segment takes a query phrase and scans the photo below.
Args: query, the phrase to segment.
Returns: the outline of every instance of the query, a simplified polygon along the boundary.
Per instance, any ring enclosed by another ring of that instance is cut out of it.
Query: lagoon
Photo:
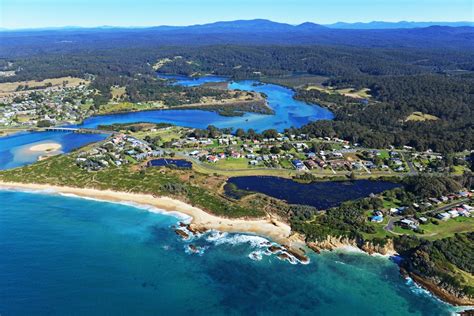
[[[66,132],[21,132],[8,136],[0,137],[0,169],[8,169],[18,167],[36,162],[41,155],[46,154],[41,152],[33,152],[29,150],[30,147],[41,144],[48,143],[56,143],[61,145],[60,153],[65,153],[90,143],[99,141],[106,138],[106,135],[98,134],[64,133]]]
[[[268,98],[268,104],[275,111],[274,115],[266,115],[254,113],[246,113],[242,116],[228,117],[222,116],[215,112],[200,110],[157,110],[114,114],[90,117],[81,124],[69,126],[71,127],[90,128],[94,129],[101,125],[108,125],[118,123],[149,122],[154,123],[169,123],[175,125],[194,128],[207,128],[210,124],[220,128],[242,128],[246,130],[251,128],[259,132],[268,129],[275,129],[281,131],[292,126],[299,127],[312,121],[333,118],[332,112],[322,107],[295,100],[293,91],[287,88],[272,84],[261,84],[256,81],[229,82],[230,89],[238,89],[265,93]],[[41,142],[55,141],[61,144],[65,153],[88,143],[104,139],[104,135],[79,134],[46,132],[24,132],[0,138],[0,169],[17,167],[35,162],[38,156],[23,153],[19,155],[25,147]],[[222,77],[208,76],[197,78],[192,78],[176,76],[166,76],[166,78],[176,80],[173,84],[178,84],[186,86],[194,86],[209,82],[220,82],[228,80]]]
[[[175,166],[179,168],[187,169],[191,169],[192,167],[192,162],[186,161],[188,160],[178,159],[161,158],[159,159],[154,159],[148,162],[148,166],[151,167],[171,166]]]
[[[376,194],[400,186],[396,183],[385,181],[359,180],[351,181],[332,181],[314,182],[309,184],[296,182],[290,179],[268,176],[243,176],[229,178],[225,187],[226,195],[233,198],[238,198],[239,194],[233,192],[231,185],[235,186],[237,189],[249,192],[259,192],[286,201],[291,204],[298,204],[309,205],[321,209],[325,209],[337,206],[345,201],[352,200],[369,196],[371,193]]]
[[[317,105],[313,105],[294,99],[294,92],[287,88],[272,84],[261,84],[256,81],[248,81],[229,82],[229,88],[263,93],[267,96],[268,104],[274,111],[274,115],[267,115],[248,112],[241,116],[222,116],[215,112],[200,110],[172,110],[154,110],[142,112],[122,113],[90,117],[77,127],[84,128],[96,128],[100,125],[108,125],[116,123],[148,122],[155,123],[167,123],[187,127],[204,129],[211,125],[221,128],[242,128],[246,130],[251,128],[259,132],[268,129],[275,129],[281,132],[286,128],[295,127],[300,127],[312,121],[333,119],[332,112]],[[193,86],[202,84],[206,82],[214,82],[225,79],[218,77],[204,77],[197,79],[181,79],[173,83],[188,86]],[[181,77],[169,76],[172,80]]]

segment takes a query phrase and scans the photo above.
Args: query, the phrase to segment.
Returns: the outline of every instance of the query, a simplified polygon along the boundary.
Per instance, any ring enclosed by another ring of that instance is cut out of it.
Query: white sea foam
[[[445,302],[432,293],[415,282],[412,278],[408,277],[405,278],[407,284],[412,292],[416,295],[421,296],[427,296],[436,300],[439,302],[444,303],[442,304],[450,305],[449,303]]]
[[[420,295],[427,296],[437,298],[437,297],[432,294],[427,290],[421,286],[416,283],[412,278],[408,277],[406,279],[406,283],[409,287],[412,292],[417,295],[422,296]]]
[[[357,253],[368,254],[357,247],[352,246],[348,245],[345,246],[339,247],[336,250],[335,248],[335,252],[355,253]]]
[[[158,214],[163,215],[173,216],[174,217],[185,223],[190,223],[192,219],[192,217],[183,213],[182,213],[175,211],[168,211],[161,209],[155,207],[150,205],[135,203],[137,202],[125,201],[121,201],[116,203],[148,211],[149,212]]]
[[[252,252],[247,256],[251,259],[255,261],[260,261],[264,258],[263,257],[264,252],[260,251],[254,251]]]
[[[139,209],[145,210],[152,213],[174,217],[181,221],[187,223],[191,223],[192,217],[183,213],[175,211],[168,211],[161,209],[155,207],[150,205],[137,203],[130,201],[112,201],[96,198],[83,196],[71,193],[63,193],[53,189],[31,189],[23,188],[7,187],[3,188],[3,186],[0,190],[6,191],[21,192],[34,194],[57,195],[70,198],[76,198],[93,201],[104,203],[108,203],[119,204],[132,207]]]
[[[260,248],[269,246],[269,241],[265,238],[258,236],[239,234],[231,234],[213,231],[207,236],[206,240],[212,243],[217,246],[225,244],[235,245],[248,243],[252,248]]]
[[[1,192],[2,191],[15,192],[20,192],[34,194],[42,194],[49,195],[58,194],[58,192],[53,189],[37,189],[39,190],[33,189],[22,188],[10,187],[0,187]]]
[[[206,234],[206,240],[216,246],[227,244],[232,245],[248,244],[252,249],[256,248],[260,250],[255,250],[249,253],[248,257],[253,260],[259,261],[263,259],[263,255],[268,256],[276,255],[267,249],[270,245],[279,246],[278,244],[271,242],[267,239],[263,237],[251,235],[241,234],[231,234],[224,232],[216,231],[214,230]],[[289,258],[284,260],[292,264],[309,264],[310,260],[303,262],[299,260],[291,254],[283,250],[284,251],[279,251],[275,254],[285,253]]]
[[[204,253],[207,248],[208,250],[208,247],[200,247],[196,246],[196,250],[192,250],[189,245],[186,245],[185,248],[185,252],[188,254],[193,255],[197,255],[202,256]]]
[[[206,239],[209,242],[213,242],[219,239],[224,238],[228,235],[228,233],[212,230],[207,234]]]

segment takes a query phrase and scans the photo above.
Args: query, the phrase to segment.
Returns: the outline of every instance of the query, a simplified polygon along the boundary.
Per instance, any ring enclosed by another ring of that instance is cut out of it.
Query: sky
[[[474,0],[0,0],[0,28],[29,28],[75,26],[91,27],[98,26],[146,26],[169,25],[188,25],[230,20],[263,18],[275,21],[296,24],[308,21],[321,24],[327,24],[340,21],[347,22],[387,21],[394,22],[403,20],[410,21],[474,21]]]

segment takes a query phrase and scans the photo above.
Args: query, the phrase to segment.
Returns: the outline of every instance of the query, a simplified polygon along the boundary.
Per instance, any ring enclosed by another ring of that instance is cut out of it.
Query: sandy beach
[[[31,146],[29,149],[30,151],[37,152],[46,152],[57,151],[61,149],[62,147],[62,145],[58,143],[54,143],[50,142],[52,143],[45,143]]]
[[[151,206],[167,212],[178,212],[190,216],[192,219],[191,223],[198,229],[211,229],[228,232],[251,233],[267,237],[278,243],[290,246],[300,245],[300,241],[294,238],[290,238],[291,232],[290,226],[285,223],[270,218],[256,219],[231,219],[218,217],[181,201],[166,197],[157,197],[147,194],[138,194],[108,190],[101,190],[39,184],[19,183],[0,182],[0,189],[12,189],[34,191],[46,191],[50,194],[70,194],[82,197],[113,202],[126,202],[146,206]]]

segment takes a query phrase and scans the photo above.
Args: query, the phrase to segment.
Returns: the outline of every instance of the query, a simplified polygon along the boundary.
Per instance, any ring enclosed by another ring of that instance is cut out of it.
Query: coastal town
[[[371,149],[336,138],[311,138],[304,134],[279,133],[274,130],[268,130],[260,134],[252,133],[248,134],[241,131],[236,134],[228,134],[211,127],[207,130],[200,130],[170,126],[158,127],[153,124],[139,123],[124,125],[122,130],[119,126],[109,140],[93,151],[88,152],[87,157],[81,157],[81,161],[92,160],[103,160],[108,162],[101,165],[106,168],[109,164],[119,166],[124,163],[141,161],[151,157],[163,156],[165,149],[169,154],[186,158],[205,169],[217,172],[222,171],[268,170],[270,172],[281,172],[288,171],[294,174],[304,174],[327,177],[350,176],[370,177],[375,176],[395,176],[412,175],[423,172],[436,173],[450,172],[460,174],[468,168],[468,152],[457,154],[451,166],[447,165],[445,155],[431,151],[419,152],[408,146],[401,148]],[[110,157],[102,157],[108,152]]]
[[[76,78],[66,77],[59,79],[10,84],[6,83],[0,84],[0,128],[5,129],[24,129],[68,124],[78,122],[92,113],[91,108],[94,92],[89,86],[90,81]]]
[[[0,29],[0,225],[2,229],[0,253],[9,254],[0,260],[0,315],[85,314],[254,315],[472,315],[474,303],[474,51],[472,22],[373,22],[322,24],[317,21],[302,21],[304,4],[295,2],[281,16],[299,10],[295,22],[258,19],[202,23],[206,12],[214,12],[218,6],[199,3],[177,8],[180,20],[190,12],[181,25],[144,26],[151,21],[164,20],[161,8],[149,2],[149,20],[143,19],[143,27],[76,27],[10,30]],[[125,15],[118,14],[128,5],[102,6],[87,2],[85,14],[74,14],[100,26],[120,17],[122,25],[142,7],[133,2]],[[47,12],[63,17],[58,0],[52,0],[34,15],[26,4],[13,18],[32,25]],[[275,14],[283,4],[260,7],[257,0],[248,8],[239,3],[235,12]],[[358,6],[349,15],[360,16],[383,5]],[[325,12],[323,4],[308,13]],[[64,14],[68,26],[77,21]],[[102,23],[93,13],[101,11]],[[71,5],[79,9],[81,0]]]
[[[359,179],[384,176],[400,177],[412,175],[428,170],[432,172],[442,172],[446,169],[438,167],[443,158],[440,154],[430,152],[417,152],[410,148],[382,150],[368,149],[337,139],[307,139],[306,135],[291,135],[269,131],[254,135],[250,138],[246,135],[226,134],[216,129],[201,130],[170,126],[163,126],[147,123],[117,125],[112,126],[113,133],[108,139],[79,151],[75,156],[77,166],[88,171],[95,171],[119,167],[128,164],[142,168],[156,168],[153,166],[166,166],[174,168],[191,168],[202,173],[238,176],[249,170],[262,175],[274,175],[274,171],[286,177],[290,177],[299,181],[313,181],[319,179]],[[379,195],[384,200],[382,208],[367,212],[367,222],[383,234],[395,236],[405,234],[434,236],[474,224],[474,204],[473,193],[467,190],[462,190],[444,195],[419,198],[408,204],[404,204],[392,196]],[[420,161],[426,162],[420,167]]]

